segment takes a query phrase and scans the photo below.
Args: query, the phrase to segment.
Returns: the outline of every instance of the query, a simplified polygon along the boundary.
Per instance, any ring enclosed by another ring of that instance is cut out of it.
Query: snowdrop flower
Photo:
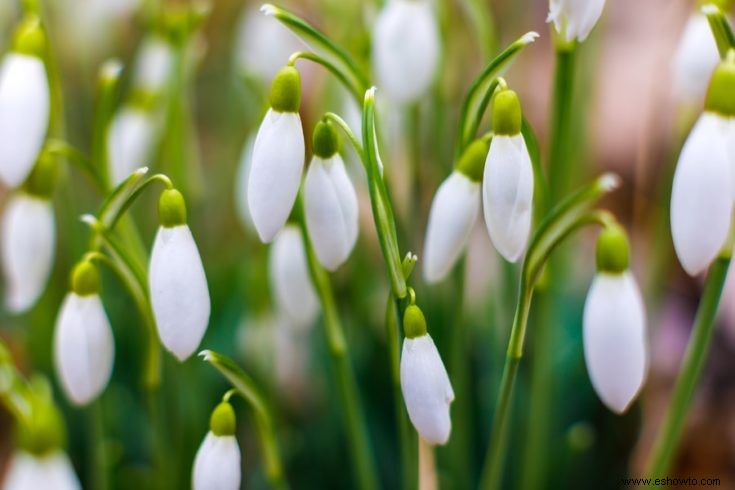
[[[464,250],[480,210],[481,201],[480,197],[482,177],[486,158],[489,148],[489,139],[481,138],[469,145],[460,159],[455,169],[439,188],[434,198],[430,211],[424,248],[424,278],[429,283],[436,283],[445,278]]]
[[[415,102],[429,89],[435,78],[441,49],[438,27],[431,3],[425,0],[393,0],[385,6],[376,19],[373,31],[373,64],[378,85],[394,103],[405,104]]]
[[[45,35],[36,17],[30,17],[23,22],[16,32],[11,51],[4,58],[0,67],[0,180],[7,186],[15,188],[22,184],[29,174],[41,152],[48,128],[50,116],[50,96],[48,80],[43,58],[45,50]]]
[[[96,267],[89,261],[83,260],[72,271],[72,291],[68,293],[63,302],[57,318],[54,336],[54,358],[57,372],[62,386],[68,398],[77,405],[86,405],[98,396],[107,385],[112,371],[114,355],[114,345],[111,327],[99,295],[99,277]]]
[[[524,252],[530,234],[533,205],[534,181],[532,165],[526,145],[521,132],[521,107],[516,93],[511,90],[504,90],[495,95],[492,119],[494,135],[490,144],[484,169],[483,186],[483,204],[485,221],[490,238],[498,252],[508,261],[516,262]]]
[[[166,85],[171,75],[174,62],[174,54],[172,45],[162,37],[156,36],[151,36],[145,40],[141,46],[138,54],[136,60],[133,84],[137,90],[142,90],[153,93],[158,93],[162,92],[166,89]]]
[[[37,455],[21,450],[16,451],[11,460],[3,484],[3,490],[30,490],[43,489],[66,490],[81,490],[81,486],[67,455],[58,449],[50,453]]]
[[[153,311],[159,335],[164,347],[181,361],[185,360],[196,350],[206,330],[210,315],[210,297],[204,269],[198,249],[187,223],[185,202],[181,193],[173,188],[162,192],[159,202],[159,217],[161,225],[157,233],[151,254],[149,269],[149,286]]]
[[[304,184],[304,202],[305,218],[310,239],[319,262],[328,270],[334,271],[347,259],[355,245],[358,235],[358,202],[354,187],[346,171],[344,163],[339,153],[339,142],[336,130],[330,122],[323,120],[316,125],[313,137],[313,157],[307,172]]]
[[[235,208],[239,219],[244,228],[249,232],[255,232],[255,230],[247,199],[247,189],[251,166],[255,139],[253,134],[244,143],[236,173],[234,194],[235,200]]]
[[[720,59],[715,40],[705,15],[698,11],[691,14],[675,51],[672,67],[673,90],[677,98],[683,101],[700,102],[704,96],[710,78]]]
[[[300,104],[300,77],[298,71],[290,65],[282,69],[274,79],[270,94],[270,107],[259,129],[255,143],[247,193],[250,212],[256,229],[262,241],[269,244],[286,222],[297,196],[304,164],[304,139],[300,116],[298,112]]]
[[[400,366],[400,379],[402,392],[410,420],[421,437],[430,444],[443,445],[448,441],[451,429],[451,421],[449,411],[454,395],[445,366],[431,337],[427,332],[425,319],[419,307],[411,303],[407,308],[404,315],[404,330],[406,337],[403,344]]]
[[[305,249],[301,233],[297,226],[289,224],[284,227],[274,241],[269,258],[269,276],[271,291],[278,311],[290,325],[297,329],[303,329],[312,325],[319,310],[319,303],[310,277]]]
[[[725,243],[730,229],[735,185],[735,157],[728,146],[732,143],[735,111],[735,92],[731,91],[735,83],[735,61],[729,60],[719,65],[711,79],[705,103],[705,110],[693,128],[682,149],[674,176],[671,200],[671,224],[673,241],[678,258],[687,273],[694,276],[705,270],[717,255]]]
[[[108,155],[112,184],[116,185],[122,182],[136,169],[146,166],[149,157],[153,147],[158,126],[155,113],[151,112],[150,108],[138,106],[132,103],[128,103],[115,114],[110,124],[108,131]]]
[[[607,407],[619,414],[625,412],[640,391],[646,376],[648,364],[648,354],[646,334],[646,317],[644,305],[637,283],[628,268],[629,260],[629,245],[624,231],[616,225],[602,231],[597,243],[597,274],[590,288],[584,308],[583,333],[585,360],[592,384],[597,394]]]
[[[581,42],[585,40],[598,21],[601,15],[605,4],[605,0],[550,0],[549,15],[548,13],[547,22],[553,22],[556,31],[565,38],[568,43],[576,39]]]
[[[213,411],[210,420],[210,429],[198,450],[195,459],[192,477],[192,486],[194,490],[236,490],[240,488],[241,476],[241,456],[239,446],[235,437],[236,425],[236,419],[234,411],[229,402],[223,401]]]

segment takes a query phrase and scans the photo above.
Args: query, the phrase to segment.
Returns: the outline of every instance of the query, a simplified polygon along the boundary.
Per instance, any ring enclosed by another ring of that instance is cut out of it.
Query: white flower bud
[[[307,227],[315,253],[320,262],[326,269],[333,271],[346,261],[355,246],[358,236],[358,202],[354,187],[347,173],[342,159],[338,152],[326,159],[314,156],[308,169],[304,185],[304,208]]]
[[[167,41],[160,37],[150,37],[144,41],[140,48],[135,62],[134,83],[135,88],[157,93],[165,90],[173,67],[174,57],[172,47]]]
[[[184,361],[197,349],[206,330],[210,315],[210,297],[206,278],[200,255],[189,227],[185,224],[170,227],[161,226],[157,233],[151,255],[149,270],[149,277],[151,301],[159,335],[164,347],[175,355],[180,361]]]
[[[37,456],[25,451],[16,451],[11,460],[3,484],[3,490],[36,490],[40,489],[67,490],[81,490],[81,486],[70,461],[66,454],[58,450],[43,456]]]
[[[388,98],[397,103],[405,104],[417,101],[430,87],[435,78],[441,49],[438,27],[431,3],[424,0],[393,0],[386,5],[377,17],[373,32],[373,64],[379,88],[384,90]]]
[[[219,436],[209,431],[198,450],[195,459],[192,478],[194,490],[236,490],[240,488],[241,476],[241,455],[238,443],[234,435],[227,435]]]
[[[295,225],[286,225],[277,236],[271,248],[269,259],[269,276],[272,295],[277,309],[284,317],[290,325],[297,329],[303,329],[312,325],[319,310],[319,303],[310,277],[304,245],[300,231]]]
[[[728,132],[732,130],[732,122],[724,117],[710,112],[706,112],[701,115],[684,144],[677,165],[673,183],[671,199],[671,227],[674,246],[679,260],[686,271],[691,275],[695,275],[705,270],[717,255],[724,244],[730,227],[733,202],[733,163],[728,153]]]
[[[400,379],[402,391],[407,410],[411,421],[422,438],[430,444],[445,444],[448,440],[451,430],[450,405],[454,398],[454,393],[449,380],[447,372],[434,343],[429,333],[418,337],[404,339],[400,367]]]
[[[43,61],[38,57],[12,52],[6,55],[0,67],[0,180],[7,186],[14,188],[22,184],[30,172],[41,151],[48,128],[50,116],[50,98],[48,81]]]
[[[629,271],[617,274],[613,273],[601,272],[596,275],[590,288],[584,308],[583,331],[585,360],[592,384],[597,394],[607,407],[617,413],[624,413],[637,395],[643,384],[647,373],[648,359],[645,310],[641,294],[634,278]]]
[[[681,101],[697,103],[703,99],[706,90],[711,76],[720,59],[715,40],[705,15],[700,12],[695,12],[689,18],[675,52],[672,65],[672,76],[674,95]]]
[[[558,33],[564,34],[566,40],[571,41],[575,39],[581,42],[585,40],[600,18],[605,4],[605,0],[550,0],[549,15],[548,13],[547,22],[553,22],[555,28]]]
[[[473,181],[468,177],[456,169],[440,186],[432,203],[430,211],[424,248],[424,276],[427,282],[435,283],[443,279],[449,272],[460,256],[466,245],[480,209],[480,193],[481,183]]]
[[[485,166],[483,181],[483,204],[485,221],[491,241],[500,254],[509,262],[516,262],[524,252],[530,233],[533,207],[534,179],[531,161],[525,142],[521,134],[510,136],[496,134],[492,139]]]
[[[78,405],[85,405],[97,397],[107,385],[112,371],[114,356],[114,342],[110,324],[98,294],[80,295],[74,292],[69,292],[63,302],[57,319],[54,337],[54,356],[57,373],[66,394],[71,401]]]
[[[128,105],[123,107],[113,118],[110,124],[107,137],[108,157],[112,185],[117,185],[123,181],[136,169],[146,166],[152,150],[158,125],[154,114],[144,109]]]
[[[50,274],[54,256],[56,233],[53,208],[49,200],[22,193],[13,194],[6,206],[2,220],[0,239],[1,243],[2,263],[6,284],[5,302],[10,312],[19,313],[28,310],[37,300],[45,288]]]

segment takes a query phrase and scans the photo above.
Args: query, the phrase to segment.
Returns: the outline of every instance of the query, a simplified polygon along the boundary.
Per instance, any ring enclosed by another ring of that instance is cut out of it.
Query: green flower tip
[[[481,182],[483,178],[484,167],[489,150],[490,142],[490,138],[481,138],[472,142],[464,151],[456,165],[456,169],[474,182]]]
[[[25,183],[25,189],[29,194],[40,197],[44,199],[50,199],[53,194],[58,174],[58,166],[54,157],[48,152],[44,151],[41,154]]]
[[[720,9],[721,11],[726,12],[733,6],[733,0],[698,0],[696,4],[700,7],[710,4],[714,5]]]
[[[493,104],[492,121],[493,132],[497,135],[516,135],[521,132],[522,114],[520,102],[516,92],[512,90],[507,89],[501,91],[495,95]]]
[[[314,130],[313,137],[313,151],[315,155],[323,159],[329,158],[336,154],[339,150],[339,136],[336,129],[332,123],[327,120],[323,120],[318,122]]]
[[[404,314],[403,325],[405,336],[410,339],[411,339],[423,336],[427,334],[426,320],[420,308],[413,304],[407,307]]]
[[[234,410],[230,403],[226,401],[222,401],[213,411],[210,418],[210,428],[211,432],[218,436],[231,436],[235,434],[236,428],[236,419]]]
[[[143,112],[151,112],[156,109],[161,99],[160,95],[148,90],[138,88],[133,90],[132,90],[127,101],[128,106]]]
[[[278,112],[288,112],[293,113],[298,112],[300,106],[301,88],[300,73],[292,66],[286,66],[280,70],[272,82],[269,99],[270,105],[272,109]]]
[[[735,51],[730,50],[725,60],[720,63],[715,70],[710,80],[705,102],[705,109],[726,116],[735,116]]]
[[[183,195],[177,189],[169,189],[162,192],[159,202],[159,217],[160,223],[163,227],[170,228],[186,224],[187,220],[186,207]]]
[[[32,417],[30,423],[22,428],[18,435],[18,445],[29,452],[36,455],[41,456],[48,454],[64,446],[66,442],[66,438],[65,429],[62,418],[57,408],[47,401],[35,399],[32,405]]]
[[[73,268],[71,275],[71,287],[73,292],[80,296],[86,296],[98,294],[100,287],[100,283],[99,274],[96,266],[89,260],[82,260]]]
[[[46,38],[38,17],[29,14],[21,23],[15,31],[12,43],[12,51],[22,54],[42,58],[44,54]]]
[[[626,232],[623,228],[617,225],[613,225],[605,228],[600,234],[597,241],[596,252],[596,259],[598,271],[618,274],[626,271],[629,267],[630,248]]]

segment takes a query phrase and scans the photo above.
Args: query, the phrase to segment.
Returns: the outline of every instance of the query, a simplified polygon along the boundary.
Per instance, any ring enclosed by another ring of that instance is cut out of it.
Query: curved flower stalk
[[[313,143],[314,154],[305,178],[303,194],[305,219],[310,239],[320,263],[328,270],[333,271],[346,261],[355,246],[358,236],[358,201],[354,187],[346,171],[344,163],[339,153],[339,139],[335,129],[328,119],[319,122],[314,130]]]
[[[28,176],[41,152],[49,126],[51,108],[49,82],[44,60],[44,55],[46,48],[46,36],[37,17],[29,15],[16,30],[11,51],[4,57],[0,66],[0,180],[8,187],[15,188],[21,185]]]
[[[108,384],[112,371],[114,356],[114,344],[111,327],[99,295],[99,277],[96,267],[88,260],[82,260],[72,272],[72,290],[64,299],[57,318],[54,336],[54,358],[58,375],[65,393],[72,402],[78,405],[86,405],[96,398]]]
[[[448,441],[451,430],[450,405],[454,398],[454,393],[445,367],[431,337],[427,332],[425,318],[419,307],[411,303],[404,312],[403,326],[406,337],[404,340],[400,366],[401,388],[410,420],[422,438],[428,443],[443,445]]]
[[[520,103],[515,92],[505,89],[496,94],[493,111],[493,125],[494,135],[490,145],[484,170],[483,183],[483,210],[489,235],[496,249],[507,261],[516,262],[524,252],[530,233],[533,208],[534,182],[534,174],[530,157],[521,130],[522,117]]]
[[[281,231],[276,238],[271,249],[269,259],[269,276],[272,294],[278,311],[287,319],[288,324],[299,330],[312,326],[319,311],[319,302],[310,277],[305,248],[302,236],[297,226],[288,224]]]
[[[705,109],[689,135],[681,151],[674,178],[671,199],[671,230],[677,256],[687,273],[694,276],[705,270],[715,258],[725,243],[731,225],[733,202],[735,195],[735,158],[730,147],[735,129],[735,100],[732,89],[735,84],[735,60],[732,55],[719,65],[710,82],[705,104]]]
[[[681,37],[675,51],[671,69],[674,95],[682,102],[699,103],[704,97],[710,78],[720,59],[716,43],[709,26],[706,16],[699,10],[691,14],[685,26]]]
[[[298,112],[300,104],[300,76],[295,68],[288,66],[282,69],[273,81],[270,94],[270,107],[258,131],[253,152],[253,157],[247,189],[247,197],[251,215],[256,229],[262,241],[268,243],[272,241],[284,225],[290,214],[297,196],[304,164],[304,139],[300,116]]]
[[[192,486],[194,490],[236,490],[240,488],[241,478],[241,453],[235,436],[236,430],[236,418],[233,408],[227,400],[223,400],[214,410],[211,415],[209,429],[197,452],[194,463],[192,478]]]
[[[555,30],[569,42],[576,40],[583,43],[598,21],[602,14],[605,3],[605,0],[550,0],[547,22],[553,22]]]
[[[385,91],[388,98],[399,104],[407,104],[415,102],[430,88],[435,78],[441,49],[439,32],[431,1],[425,0],[395,0],[387,3],[376,19],[373,29],[373,64],[378,86]]]
[[[482,177],[490,144],[490,136],[476,140],[468,147],[458,162],[456,168],[440,186],[433,200],[429,216],[424,247],[423,271],[425,280],[429,283],[435,283],[444,279],[460,257],[466,246],[480,210],[481,200]]]
[[[161,195],[159,202],[159,216],[161,224],[156,236],[151,254],[149,269],[149,283],[151,303],[162,344],[181,361],[186,360],[196,349],[199,345],[208,325],[211,307],[208,286],[200,255],[186,220],[186,210],[183,196],[176,189],[167,189]]]
[[[643,385],[647,371],[649,355],[647,346],[645,308],[639,288],[629,268],[629,244],[624,231],[616,226],[611,226],[601,232],[597,242],[597,273],[590,288],[584,308],[583,330],[585,359],[592,384],[601,400],[612,410],[619,414],[624,413],[634,400]]]

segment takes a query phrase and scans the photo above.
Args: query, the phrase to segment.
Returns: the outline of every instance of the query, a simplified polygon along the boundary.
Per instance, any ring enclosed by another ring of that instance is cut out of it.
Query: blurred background
[[[564,247],[569,271],[563,284],[547,285],[549,295],[561,305],[552,320],[547,359],[535,356],[537,335],[534,324],[545,312],[534,308],[516,392],[506,484],[508,488],[621,488],[621,477],[641,474],[681,362],[701,290],[701,282],[684,274],[674,256],[668,227],[668,194],[679,147],[703,104],[701,94],[676,87],[674,58],[695,2],[680,0],[609,0],[601,20],[579,53],[574,103],[574,153],[579,162],[575,186],[608,169],[621,174],[624,185],[605,202],[632,234],[634,270],[643,290],[648,310],[651,357],[648,381],[637,403],[623,416],[615,416],[598,401],[587,376],[582,349],[581,320],[585,294],[594,273],[594,232]],[[289,481],[296,488],[352,488],[353,480],[320,318],[307,327],[292,329],[276,313],[269,287],[268,248],[260,243],[243,208],[241,161],[264,113],[269,82],[291,53],[306,48],[286,29],[258,12],[259,2],[216,0],[200,30],[191,40],[176,119],[177,152],[162,143],[150,163],[153,170],[168,173],[187,198],[190,225],[203,258],[212,299],[212,317],[201,347],[229,354],[255,378],[273,403]],[[116,355],[112,380],[98,401],[83,410],[70,405],[59,388],[52,357],[53,327],[72,266],[86,250],[89,232],[77,217],[97,209],[104,198],[85,174],[67,164],[54,198],[58,231],[54,271],[43,296],[30,311],[17,317],[0,307],[0,334],[23,373],[41,372],[50,379],[68,427],[68,451],[85,488],[95,488],[94,452],[104,452],[111,488],[151,488],[151,439],[160,436],[168,458],[170,488],[187,488],[194,454],[207,429],[209,413],[229,385],[211,368],[195,357],[181,364],[165,352],[160,400],[165,415],[155,432],[146,413],[141,384],[144,340],[133,302],[112,274],[103,271],[102,297],[114,330]],[[379,101],[386,146],[383,155],[397,209],[402,251],[421,252],[428,211],[434,192],[452,168],[459,109],[468,85],[490,58],[526,31],[537,30],[542,37],[523,52],[506,75],[509,86],[519,93],[525,114],[539,137],[542,156],[547,156],[554,52],[546,19],[548,3],[542,0],[434,0],[442,37],[442,60],[433,89],[416,107],[402,108]],[[413,282],[433,336],[452,375],[457,362],[465,363],[468,382],[452,407],[454,430],[450,443],[436,453],[441,488],[472,488],[482,466],[515,300],[517,267],[499,260],[479,220],[463,267],[442,284],[428,288],[416,273]],[[372,221],[364,174],[350,147],[343,146],[361,201],[360,239],[349,261],[333,276],[383,488],[398,488],[398,454],[383,314],[388,285]],[[65,139],[85,153],[90,153],[98,69],[106,59],[119,58],[125,66],[120,101],[124,100],[130,67],[151,25],[147,20],[158,2],[139,0],[41,0],[63,92]],[[712,349],[688,422],[671,476],[720,478],[725,489],[735,484],[735,276],[729,280]],[[297,0],[277,3],[308,19],[368,67],[370,60],[370,29],[382,1]],[[318,66],[299,61],[303,81],[302,118],[306,136],[325,111],[338,112],[359,132],[356,108],[332,78]],[[243,487],[266,488],[260,451],[248,411],[235,401],[243,460]],[[130,210],[148,250],[158,225],[155,193],[148,194]],[[0,49],[6,51],[21,10],[14,0],[2,0],[0,7]],[[14,433],[11,416],[0,409],[0,474],[13,449]],[[466,328],[466,342],[457,353],[450,348],[449,333],[456,328]],[[539,417],[546,417],[546,430],[533,431]],[[0,188],[0,210],[8,193]],[[543,398],[528,396],[540,388]]]

